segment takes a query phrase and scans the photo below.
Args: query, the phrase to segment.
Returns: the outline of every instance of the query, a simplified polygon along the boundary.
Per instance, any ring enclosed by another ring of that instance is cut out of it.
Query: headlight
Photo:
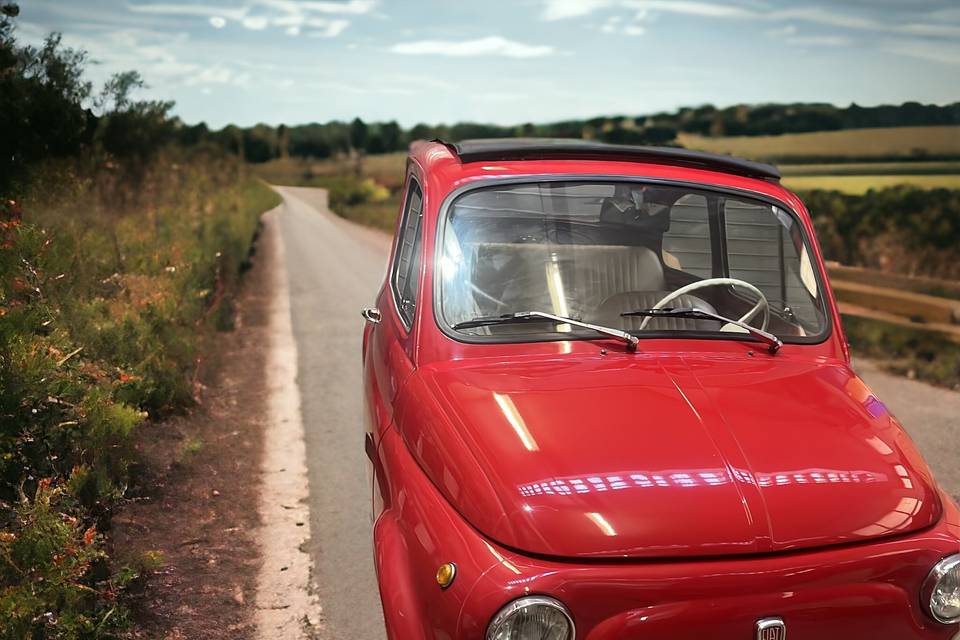
[[[513,601],[498,612],[489,625],[485,640],[574,640],[575,635],[574,623],[567,609],[557,600],[543,596],[530,596]]]
[[[924,584],[923,597],[929,612],[934,619],[943,624],[952,624],[960,622],[960,553],[941,560],[930,573]]]

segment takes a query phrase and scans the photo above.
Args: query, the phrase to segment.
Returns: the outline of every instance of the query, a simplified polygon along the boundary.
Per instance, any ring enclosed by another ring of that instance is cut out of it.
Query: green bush
[[[390,191],[379,185],[370,178],[362,179],[346,176],[334,176],[321,179],[322,186],[328,190],[329,205],[332,210],[337,211],[365,204],[382,202],[388,199],[390,195]]]
[[[950,279],[960,278],[960,190],[936,189],[927,190],[909,186],[902,186],[878,190],[872,190],[861,196],[848,195],[833,191],[813,191],[800,194],[812,216],[826,257],[848,265],[861,266],[913,275]]]
[[[83,522],[72,514],[77,510],[65,488],[45,481],[39,483],[32,499],[22,495],[15,508],[12,520],[0,535],[0,635],[3,640],[21,640],[27,638],[54,638],[68,640],[103,637],[124,623],[125,613],[116,598],[136,572],[112,576],[103,570],[106,559],[96,527]]]

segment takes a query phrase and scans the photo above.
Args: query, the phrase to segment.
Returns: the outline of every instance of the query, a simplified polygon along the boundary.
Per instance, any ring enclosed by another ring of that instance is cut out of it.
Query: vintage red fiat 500
[[[960,610],[960,516],[895,418],[855,373],[807,211],[768,165],[674,149],[620,147],[568,141],[417,142],[407,163],[406,192],[386,281],[366,319],[364,344],[367,452],[372,464],[375,564],[390,639],[563,640],[859,640],[950,639],[957,635]]]

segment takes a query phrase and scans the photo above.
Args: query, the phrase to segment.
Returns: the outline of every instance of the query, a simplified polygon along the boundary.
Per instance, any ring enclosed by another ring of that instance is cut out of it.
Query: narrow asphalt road
[[[311,540],[307,543],[314,563],[314,579],[322,609],[322,640],[378,640],[384,638],[383,621],[372,561],[370,506],[371,493],[367,478],[367,464],[363,446],[360,309],[372,303],[384,276],[389,240],[382,234],[353,225],[328,213],[325,192],[313,189],[279,188],[285,202],[278,218],[285,247],[291,305],[292,326],[298,353],[298,377],[309,480]]]
[[[304,188],[278,188],[285,201],[279,218],[286,249],[293,329],[299,356],[299,377],[309,473],[312,540],[309,544],[323,611],[323,640],[377,640],[384,637],[379,599],[372,564],[370,498],[362,443],[361,308],[371,304],[383,279],[390,243],[385,234],[357,226],[329,213],[324,191]],[[960,393],[944,390],[884,373],[868,362],[858,362],[855,368],[909,431],[945,488],[956,498],[960,495]]]

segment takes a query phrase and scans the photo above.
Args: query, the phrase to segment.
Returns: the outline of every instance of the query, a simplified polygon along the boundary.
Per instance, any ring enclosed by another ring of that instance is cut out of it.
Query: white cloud
[[[960,25],[940,24],[914,24],[903,25],[898,29],[901,33],[914,35],[931,36],[960,37]]]
[[[774,22],[797,21],[840,29],[922,36],[947,37],[960,37],[960,15],[941,12],[931,15],[938,22],[909,23],[905,24],[887,20],[881,21],[867,16],[838,11],[822,6],[802,6],[772,11],[763,4],[751,3],[724,3],[701,0],[542,0],[541,18],[545,20],[558,20],[584,16],[606,9],[651,11],[709,18],[739,19]],[[601,30],[611,32],[612,28],[605,23]],[[839,36],[823,36],[835,38]]]
[[[756,17],[756,12],[735,5],[693,0],[543,0],[541,18],[545,20],[559,20],[589,15],[603,9],[616,8],[636,9],[641,11],[654,10],[664,12],[713,17]]]
[[[210,64],[181,58],[181,52],[191,50],[188,34],[164,32],[135,28],[109,29],[90,32],[74,32],[63,35],[65,44],[88,51],[91,59],[97,63],[89,67],[90,78],[98,84],[104,81],[113,73],[119,70],[135,68],[141,72],[149,85],[148,92],[157,95],[168,95],[173,88],[182,86],[205,87],[212,85],[229,85],[244,88],[252,84],[252,76],[245,70],[235,70],[230,66],[219,63]]]
[[[882,48],[889,52],[934,62],[952,65],[960,65],[960,47],[955,43],[940,43],[923,40],[901,40],[885,43]]]
[[[350,23],[348,20],[330,20],[314,19],[308,21],[308,25],[318,29],[308,33],[308,36],[316,38],[333,38],[338,36],[349,27]]]
[[[797,26],[789,24],[784,26],[767,30],[766,34],[771,37],[776,38],[783,38],[794,35],[798,32]]]
[[[210,17],[220,17],[236,21],[242,20],[250,10],[246,8],[232,8],[221,6],[166,3],[154,3],[152,4],[128,4],[127,7],[131,12],[161,15],[192,16],[211,18]]]
[[[708,17],[757,17],[757,12],[734,5],[690,0],[623,0],[621,4],[625,7],[642,10],[654,10],[665,12]]]
[[[601,31],[605,33],[615,33],[619,27],[619,25],[624,19],[620,16],[611,16],[600,28]]]
[[[321,13],[334,14],[362,15],[370,13],[380,4],[375,0],[350,0],[346,2],[308,1],[294,2],[306,11],[313,11]]]
[[[810,6],[784,10],[767,14],[770,18],[780,20],[799,20],[827,26],[859,30],[882,30],[887,26],[868,18],[830,11],[821,7]]]
[[[242,25],[246,28],[252,30],[257,30],[257,31],[266,29],[270,24],[269,19],[264,16],[250,16],[242,19]]]
[[[830,47],[847,46],[853,43],[851,39],[843,36],[819,35],[811,36],[800,36],[788,37],[784,41],[792,45],[810,47]]]
[[[491,55],[515,58],[533,58],[553,55],[555,51],[554,47],[546,45],[531,45],[509,40],[500,36],[491,36],[474,40],[454,41],[428,40],[395,44],[390,50],[395,53],[411,55],[432,55],[462,57]]]
[[[249,73],[243,72],[239,73],[222,65],[215,65],[210,67],[202,67],[197,69],[194,73],[190,74],[185,78],[184,83],[188,86],[231,85],[241,87],[249,87],[251,80]]]
[[[591,14],[598,10],[612,6],[616,3],[611,0],[545,0],[542,15],[543,19],[551,21],[583,16]]]
[[[312,35],[318,37],[334,37],[342,33],[351,23],[343,18],[334,19],[329,16],[363,15],[373,12],[379,4],[379,0],[349,0],[340,2],[309,0],[248,0],[245,4],[231,8],[180,3],[127,4],[129,10],[135,13],[180,17],[206,17],[215,28],[222,28],[229,21],[237,22],[251,30],[262,30],[272,27],[282,28],[288,35],[298,35],[303,26],[314,27]]]
[[[641,24],[647,15],[647,11],[640,11],[634,17],[632,22],[627,23],[621,15],[611,15],[600,28],[601,33],[614,34],[618,33],[629,36],[643,36],[646,32],[646,27]]]

